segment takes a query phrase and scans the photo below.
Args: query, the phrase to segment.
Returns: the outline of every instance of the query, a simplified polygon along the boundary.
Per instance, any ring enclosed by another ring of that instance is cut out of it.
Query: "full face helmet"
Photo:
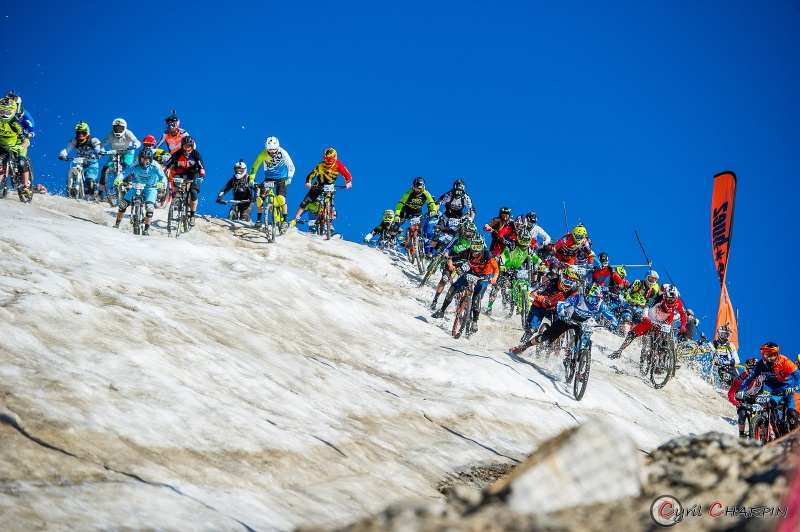
[[[485,248],[485,244],[484,240],[482,236],[475,234],[471,240],[470,247],[470,252],[472,256],[476,256],[481,254]]]
[[[669,284],[665,284],[662,288],[662,293],[664,298],[664,302],[670,307],[674,308],[677,304],[677,300],[680,295],[678,289],[673,285]]]
[[[463,180],[459,179],[453,183],[453,192],[455,196],[459,196],[464,194],[465,192],[465,184]]]
[[[166,118],[165,121],[168,132],[172,134],[177,134],[180,126],[180,121],[174,110],[173,110],[171,115]]]
[[[11,120],[15,116],[17,107],[15,100],[6,96],[0,100],[0,120],[6,122]]]
[[[280,146],[277,137],[271,136],[266,139],[265,144],[267,150],[270,155],[274,155],[278,150]]]
[[[477,226],[471,221],[467,221],[461,225],[460,230],[462,234],[462,237],[471,241],[474,236],[476,235],[477,231]]]
[[[587,294],[584,299],[585,299],[587,307],[594,312],[598,308],[602,299],[602,289],[598,284],[593,284],[590,288]]]
[[[609,264],[609,257],[607,253],[603,252],[601,252],[598,257],[601,265],[606,268]]]
[[[153,158],[153,151],[149,148],[142,148],[138,155],[138,161],[140,165],[145,166],[149,165]]]
[[[752,371],[755,367],[758,361],[756,358],[748,358],[745,362],[745,366],[748,372],[752,372]]]
[[[526,219],[529,224],[534,225],[537,223],[537,216],[535,212],[528,212],[530,213],[526,214]]]
[[[623,279],[625,279],[627,274],[626,273],[625,267],[621,265],[616,268],[616,270],[617,274]]]
[[[531,244],[531,234],[527,231],[523,230],[518,233],[517,238],[517,243],[523,250],[529,248]]]
[[[88,124],[82,121],[81,121],[75,126],[76,139],[79,143],[83,143],[87,142],[90,136],[90,129]]]
[[[124,133],[127,128],[127,122],[121,118],[116,118],[112,123],[112,129],[114,136],[118,139],[122,137]]]
[[[332,166],[336,162],[337,158],[337,153],[334,148],[330,147],[325,150],[323,156],[324,161],[327,165]]]
[[[717,339],[722,342],[727,342],[730,338],[732,332],[728,324],[724,324],[718,328],[717,333]],[[763,346],[762,348],[762,354],[763,352]]]
[[[422,177],[417,177],[413,180],[412,184],[412,188],[417,191],[424,191],[426,186],[425,181]]]
[[[772,368],[779,354],[780,349],[777,343],[772,342],[768,342],[760,347],[762,359],[767,367]]]
[[[573,228],[572,233],[574,240],[578,243],[582,243],[587,236],[587,232],[585,228],[581,222],[575,227]]]
[[[383,216],[383,221],[386,222],[391,222],[395,219],[395,214],[393,210],[392,209],[388,209],[384,211]]]
[[[568,269],[563,270],[559,280],[559,287],[561,291],[566,292],[574,288],[578,280],[577,274],[571,269],[567,268]]]
[[[234,166],[234,175],[236,179],[240,179],[244,178],[247,174],[247,166],[241,158]]]
[[[658,280],[659,278],[659,274],[654,270],[650,270],[647,275],[646,279],[649,284],[655,284]]]

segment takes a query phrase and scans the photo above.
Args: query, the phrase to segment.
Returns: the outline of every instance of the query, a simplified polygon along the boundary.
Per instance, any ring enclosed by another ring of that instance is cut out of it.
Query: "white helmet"
[[[118,118],[113,121],[112,125],[113,133],[117,138],[121,138],[123,134],[127,128],[127,123],[123,118]]]
[[[656,281],[660,278],[659,277],[658,273],[654,270],[650,270],[647,275],[647,277],[653,277]]]
[[[236,164],[235,162],[234,169],[235,175],[238,179],[246,175],[247,170],[247,166],[241,158]]]
[[[277,137],[271,136],[266,139],[265,146],[267,150],[276,150],[280,147],[278,138]]]

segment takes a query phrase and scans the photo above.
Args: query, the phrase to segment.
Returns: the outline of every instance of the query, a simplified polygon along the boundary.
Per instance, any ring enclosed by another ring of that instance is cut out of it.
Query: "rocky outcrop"
[[[791,436],[773,445],[763,446],[756,442],[718,433],[672,439],[644,458],[612,424],[592,422],[566,432],[547,442],[510,474],[481,490],[465,484],[453,484],[447,491],[446,501],[395,505],[378,515],[342,528],[357,531],[388,530],[576,530],[659,530],[656,519],[667,525],[679,521],[682,530],[774,530],[778,527],[797,531],[796,513],[787,512],[787,485],[798,465],[797,454],[800,437]]]

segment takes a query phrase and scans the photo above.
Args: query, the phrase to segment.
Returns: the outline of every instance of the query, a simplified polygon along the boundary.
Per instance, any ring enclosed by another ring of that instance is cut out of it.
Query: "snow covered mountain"
[[[663,390],[654,390],[625,356],[613,366],[605,355],[622,341],[609,332],[596,333],[592,376],[584,399],[578,404],[564,385],[560,360],[531,353],[519,360],[506,352],[522,334],[517,320],[481,317],[479,332],[470,339],[453,340],[447,333],[453,319],[432,320],[426,308],[433,288],[417,288],[419,279],[402,260],[352,242],[320,239],[294,231],[268,245],[251,230],[221,219],[200,219],[190,234],[167,239],[164,221],[156,221],[152,237],[135,237],[126,222],[114,231],[112,210],[105,205],[37,195],[29,206],[13,198],[0,201],[0,399],[0,446],[0,514],[13,531],[41,528],[144,528],[192,530],[287,530],[299,526],[332,526],[351,522],[401,499],[437,499],[440,480],[472,466],[522,461],[544,440],[592,418],[612,419],[645,453],[673,437],[710,431],[733,432],[731,406],[698,377],[681,371]]]

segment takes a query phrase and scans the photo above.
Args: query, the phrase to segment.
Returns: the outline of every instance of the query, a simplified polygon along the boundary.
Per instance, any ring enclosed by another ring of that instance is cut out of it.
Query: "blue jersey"
[[[133,183],[142,183],[148,186],[152,187],[166,179],[165,175],[161,167],[152,163],[152,162],[146,166],[143,166],[138,162],[123,170],[122,173],[123,178],[133,175]]]
[[[584,321],[601,315],[609,321],[614,326],[618,325],[617,319],[601,298],[599,304],[594,311],[588,307],[585,300],[585,296],[581,293],[576,293],[565,300],[558,303],[555,309],[559,315],[578,321]]]

